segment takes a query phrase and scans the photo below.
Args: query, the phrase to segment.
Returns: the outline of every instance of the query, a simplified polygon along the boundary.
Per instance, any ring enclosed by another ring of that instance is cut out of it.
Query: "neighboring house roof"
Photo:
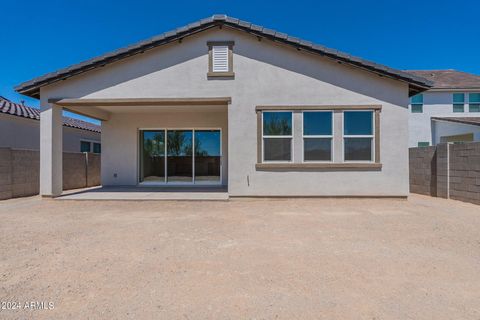
[[[432,84],[427,80],[421,77],[366,60],[332,49],[304,40],[297,38],[241,20],[223,15],[216,15],[201,20],[126,47],[71,66],[33,79],[16,86],[15,90],[20,93],[33,97],[38,98],[40,93],[40,88],[53,83],[126,58],[150,50],[154,48],[215,27],[223,25],[252,34],[259,37],[267,38],[271,40],[293,46],[298,49],[315,53],[335,60],[341,63],[347,64],[387,77],[408,83],[410,88],[410,94],[421,92],[431,87]]]
[[[480,117],[433,117],[430,119],[437,121],[444,121],[458,123],[472,125],[480,126]]]
[[[448,70],[405,70],[406,72],[416,76],[419,76],[429,80],[433,83],[432,89],[480,89],[480,76],[460,71],[450,69]]]
[[[11,101],[0,96],[0,113],[26,118],[37,120],[40,120],[40,110],[36,108],[25,106],[25,105],[12,102]],[[79,129],[95,132],[101,133],[101,126],[97,125],[84,121],[68,117],[63,117],[63,126]]]

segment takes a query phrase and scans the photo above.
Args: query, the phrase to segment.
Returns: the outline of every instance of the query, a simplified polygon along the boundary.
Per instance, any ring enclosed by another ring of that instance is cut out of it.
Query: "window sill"
[[[234,77],[235,75],[235,73],[233,72],[208,72],[207,75],[207,77],[224,77],[222,78],[229,77]]]
[[[379,170],[383,167],[381,163],[257,163],[255,166],[257,170],[263,170],[286,169],[351,169],[374,170]]]

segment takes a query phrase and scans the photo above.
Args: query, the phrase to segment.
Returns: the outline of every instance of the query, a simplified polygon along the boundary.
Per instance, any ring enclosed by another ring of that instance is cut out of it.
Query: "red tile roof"
[[[432,89],[480,89],[480,76],[460,71],[450,69],[448,70],[405,70],[405,72],[409,73],[416,76],[422,77],[431,81],[433,85]]]
[[[0,113],[27,118],[35,120],[40,120],[40,110],[36,108],[26,106],[22,104],[15,103],[1,96],[0,97]],[[89,131],[101,133],[101,126],[77,119],[72,118],[68,117],[63,117],[63,125],[67,127],[75,128]]]

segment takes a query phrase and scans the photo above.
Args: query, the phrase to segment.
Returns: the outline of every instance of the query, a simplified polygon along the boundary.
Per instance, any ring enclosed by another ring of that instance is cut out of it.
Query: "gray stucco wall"
[[[0,147],[7,147],[21,149],[39,150],[40,138],[40,121],[16,116],[8,115],[1,113],[0,116]],[[83,130],[63,126],[63,150],[66,152],[80,152],[80,141],[83,140],[96,141],[101,142],[100,133]]]
[[[228,107],[228,179],[229,193],[234,196],[291,195],[363,195],[406,196],[408,192],[408,89],[406,84],[328,60],[324,58],[277,44],[265,39],[261,41],[245,33],[223,28],[202,33],[125,60],[40,89],[42,104],[46,105],[49,98],[67,97],[72,98],[124,98],[211,97],[225,96],[232,97],[232,103]],[[259,171],[255,169],[257,146],[256,105],[330,105],[382,105],[381,120],[381,171],[341,170],[293,170]],[[135,115],[134,111],[130,116],[113,113],[111,121],[103,124],[102,138],[104,147],[102,155],[103,183],[137,185],[137,144],[136,129],[146,125],[140,117],[151,118],[145,115]],[[207,41],[218,41],[223,40],[235,41],[233,62],[235,79],[207,79],[208,68]],[[121,177],[115,182],[111,180],[112,168],[117,168]],[[128,121],[128,128],[120,127]],[[151,127],[158,127],[162,125],[153,123]],[[121,117],[130,120],[121,122]]]

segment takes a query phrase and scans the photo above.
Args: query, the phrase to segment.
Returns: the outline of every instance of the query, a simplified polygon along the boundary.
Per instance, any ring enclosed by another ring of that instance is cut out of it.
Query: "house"
[[[480,117],[480,76],[464,72],[453,70],[407,70],[408,73],[425,78],[431,81],[434,85],[429,90],[411,97],[409,121],[409,129],[410,133],[409,142],[409,147],[426,146],[435,145],[440,142],[447,141],[479,141],[478,136],[478,126],[474,124],[472,125],[471,121],[476,123],[475,119],[469,119]],[[453,118],[450,120],[445,118]]]
[[[23,83],[15,87],[18,92],[41,100],[41,194],[48,197],[60,195],[62,191],[61,152],[62,137],[60,112],[65,109],[102,120],[102,186],[223,186],[231,197],[250,196],[408,196],[408,137],[409,97],[423,92],[432,86],[428,80],[253,24],[223,15],[215,15],[130,46]]]
[[[0,96],[0,147],[6,147],[18,149],[23,149],[40,150],[40,110],[36,108],[26,106],[23,104],[15,103],[5,98]],[[101,149],[101,141],[100,137],[101,133],[100,126],[80,120],[68,117],[62,117],[63,131],[63,151],[70,152],[89,152],[100,153]]]

